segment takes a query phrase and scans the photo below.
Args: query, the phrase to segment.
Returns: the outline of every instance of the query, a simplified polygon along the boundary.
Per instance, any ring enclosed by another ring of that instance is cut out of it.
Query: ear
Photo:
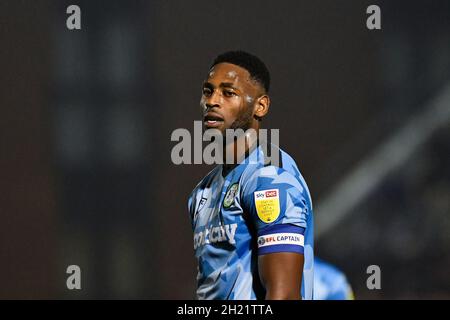
[[[270,103],[270,99],[268,95],[264,94],[258,98],[255,104],[255,108],[254,115],[259,119],[263,118],[268,112],[269,110]]]

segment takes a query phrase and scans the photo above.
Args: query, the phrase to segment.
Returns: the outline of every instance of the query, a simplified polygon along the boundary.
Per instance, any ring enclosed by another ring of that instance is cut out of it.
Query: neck
[[[234,139],[234,141],[230,143],[224,145],[223,152],[223,162],[225,167],[233,167],[241,163],[251,151],[253,151],[257,145],[259,128],[255,128],[254,130],[248,130],[243,134]]]

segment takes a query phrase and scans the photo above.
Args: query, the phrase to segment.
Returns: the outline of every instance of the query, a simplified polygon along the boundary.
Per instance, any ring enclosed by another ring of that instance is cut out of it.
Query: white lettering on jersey
[[[235,244],[235,235],[237,227],[237,223],[233,223],[235,224],[230,224],[213,227],[204,230],[194,234],[194,250],[203,245],[226,241],[227,241],[231,244]]]

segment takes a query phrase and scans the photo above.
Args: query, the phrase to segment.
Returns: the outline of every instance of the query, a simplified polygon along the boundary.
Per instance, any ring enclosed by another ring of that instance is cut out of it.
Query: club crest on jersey
[[[224,198],[223,203],[223,207],[225,208],[229,208],[234,202],[235,196],[236,196],[239,185],[238,183],[233,183],[228,189]]]
[[[200,211],[203,207],[207,200],[207,198],[203,198],[205,197],[201,198],[200,203],[199,201],[198,210],[196,211]]]
[[[195,220],[199,212],[203,207],[207,201],[207,198],[203,197],[199,202],[198,207],[194,215],[194,220]]]
[[[275,221],[279,216],[280,212],[279,193],[279,189],[271,189],[267,190],[263,190],[254,192],[254,198],[256,211],[258,216],[260,220],[266,223],[270,223]]]

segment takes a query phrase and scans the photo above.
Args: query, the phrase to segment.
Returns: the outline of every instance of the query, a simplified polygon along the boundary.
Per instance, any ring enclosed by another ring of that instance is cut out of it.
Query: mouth
[[[224,119],[217,114],[209,113],[207,113],[204,117],[204,125],[209,128],[213,128],[218,127],[223,124],[224,120]]]

